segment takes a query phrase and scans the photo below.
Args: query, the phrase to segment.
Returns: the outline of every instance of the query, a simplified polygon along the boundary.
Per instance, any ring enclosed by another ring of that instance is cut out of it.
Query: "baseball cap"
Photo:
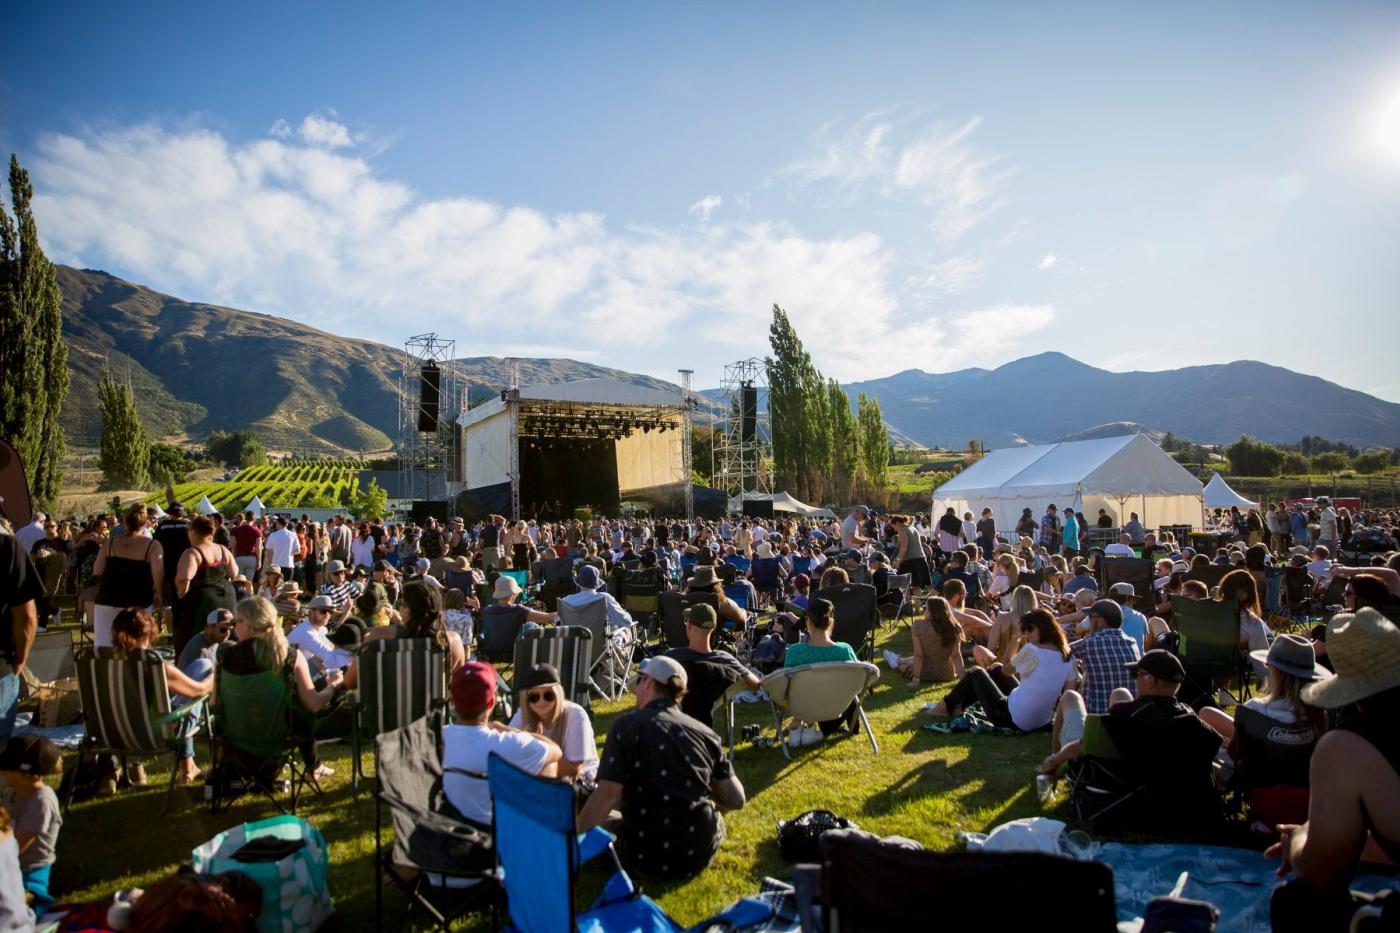
[[[1173,683],[1182,683],[1185,679],[1184,668],[1177,656],[1164,649],[1153,649],[1145,653],[1137,662],[1129,662],[1126,666],[1132,673],[1145,672],[1161,680]]]
[[[494,668],[488,664],[475,661],[467,661],[453,673],[450,686],[450,691],[454,708],[461,716],[474,715],[493,705],[496,697],[497,676]]]
[[[639,672],[659,682],[679,681],[680,686],[685,687],[687,683],[687,676],[684,667],[674,659],[663,655],[658,655],[646,659],[639,668]]]
[[[1110,599],[1098,599],[1089,608],[1089,613],[1100,616],[1116,627],[1121,626],[1122,622],[1122,610],[1119,604]]]
[[[394,568],[387,560],[379,559],[374,566],[374,570],[380,572],[393,572]]]
[[[575,577],[575,582],[580,588],[592,590],[597,588],[599,584],[599,578],[597,568],[589,564],[583,564],[579,569]]]
[[[210,612],[206,618],[206,625],[231,624],[233,620],[233,616],[232,612],[226,609],[220,608]]]
[[[60,753],[56,745],[49,739],[32,733],[24,733],[10,738],[0,753],[0,771],[11,771],[43,776],[55,773],[60,763]]]
[[[419,558],[415,564],[416,569],[423,571],[427,571],[431,566],[431,562],[426,558]]]
[[[317,609],[333,610],[335,606],[334,602],[329,595],[320,594],[312,598],[307,605],[308,610]]]
[[[872,553],[868,560],[869,562],[876,563],[883,563],[887,562],[887,556],[884,552],[876,550]]]
[[[701,603],[688,607],[683,614],[684,620],[694,627],[705,629],[713,629],[717,624],[717,618],[714,608],[707,604]]]
[[[860,562],[864,560],[864,559],[860,551],[856,549],[850,549],[844,553],[844,559]]]
[[[560,684],[560,677],[558,671],[554,666],[547,663],[538,663],[529,667],[518,676],[516,684],[517,691],[521,691],[548,685]]]
[[[1135,589],[1132,583],[1125,581],[1120,581],[1110,586],[1109,593],[1113,595],[1121,595],[1131,597],[1135,596]]]

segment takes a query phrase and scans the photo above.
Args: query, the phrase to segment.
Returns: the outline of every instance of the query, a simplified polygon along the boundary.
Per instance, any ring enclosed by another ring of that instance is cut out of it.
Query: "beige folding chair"
[[[861,703],[861,697],[880,679],[880,671],[873,664],[856,661],[818,663],[777,670],[765,677],[762,686],[770,701],[781,747],[786,758],[791,759],[787,733],[782,726],[781,709],[785,715],[807,722],[820,722],[839,718],[854,701],[859,719],[871,743],[873,753],[878,754],[878,745]]]

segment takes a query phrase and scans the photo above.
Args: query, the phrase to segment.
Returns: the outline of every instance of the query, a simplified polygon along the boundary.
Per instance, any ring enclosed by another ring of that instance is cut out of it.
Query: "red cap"
[[[497,675],[493,665],[475,661],[468,661],[454,672],[451,680],[450,689],[453,705],[458,714],[463,716],[474,715],[494,704],[496,695]]]

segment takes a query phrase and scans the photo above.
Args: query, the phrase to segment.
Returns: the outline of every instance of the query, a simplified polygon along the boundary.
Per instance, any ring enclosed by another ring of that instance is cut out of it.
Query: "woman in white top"
[[[558,775],[587,783],[594,782],[599,764],[593,728],[587,713],[581,706],[565,698],[557,670],[547,663],[539,663],[524,671],[518,679],[518,707],[510,723],[512,728],[548,737],[560,747],[562,756],[558,762]]]
[[[1261,609],[1257,585],[1251,572],[1245,569],[1230,571],[1222,580],[1219,587],[1219,601],[1236,600],[1238,607],[1240,627],[1239,642],[1251,652],[1260,651],[1267,652],[1272,633],[1261,617]],[[1256,677],[1263,682],[1269,674],[1266,665],[1257,659],[1250,658]]]
[[[996,558],[993,578],[987,592],[987,596],[997,598],[1001,609],[1005,610],[1010,608],[1009,593],[1018,586],[1019,568],[1015,557],[1009,553],[1003,553]]]

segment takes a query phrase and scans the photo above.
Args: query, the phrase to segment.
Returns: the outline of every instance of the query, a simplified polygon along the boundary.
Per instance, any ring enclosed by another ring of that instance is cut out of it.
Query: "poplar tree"
[[[13,218],[0,205],[0,436],[10,440],[23,459],[32,496],[43,507],[51,509],[59,492],[65,441],[59,414],[69,386],[67,350],[62,337],[61,297],[54,266],[43,253],[31,207],[33,192],[28,174],[12,154],[9,173]]]
[[[98,399],[102,422],[102,432],[100,446],[100,464],[108,488],[129,489],[143,489],[148,481],[148,468],[150,460],[150,442],[136,407],[134,396],[129,384],[115,381],[108,370],[98,384]]]
[[[851,501],[860,464],[860,454],[856,423],[847,394],[837,380],[831,379],[827,384],[827,397],[826,411],[830,426],[831,440],[830,445],[831,457],[828,468],[831,479],[833,501],[844,503]]]
[[[764,358],[769,387],[768,402],[774,469],[779,485],[788,488],[799,498],[810,498],[815,476],[826,465],[814,461],[812,431],[815,426],[814,387],[820,385],[820,376],[783,309],[774,303],[769,341],[774,355]]]
[[[887,482],[887,471],[889,456],[889,441],[878,400],[859,393],[857,399],[857,411],[855,417],[861,467],[867,481],[874,492],[883,490]]]

